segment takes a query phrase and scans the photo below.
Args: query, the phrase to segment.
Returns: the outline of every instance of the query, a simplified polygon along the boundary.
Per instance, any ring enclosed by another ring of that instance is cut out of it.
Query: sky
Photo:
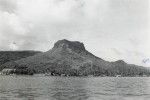
[[[128,63],[133,64],[141,65],[146,67],[150,67],[150,5],[150,0],[0,0],[0,50],[35,50],[46,51],[52,48],[54,43],[59,40],[63,39],[67,39],[73,41],[78,41],[83,42],[87,50],[99,57],[105,60],[110,61],[115,61],[121,59]]]

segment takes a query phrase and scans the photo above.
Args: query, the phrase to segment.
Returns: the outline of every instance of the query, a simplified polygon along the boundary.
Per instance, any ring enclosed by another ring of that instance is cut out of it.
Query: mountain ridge
[[[1,67],[2,68],[7,68],[9,64],[10,69],[11,68],[19,68],[17,69],[25,68],[29,71],[35,73],[50,73],[53,75],[59,75],[64,74],[70,76],[85,76],[89,75],[100,76],[104,75],[107,76],[115,76],[119,74],[119,75],[126,76],[144,75],[148,75],[150,74],[149,70],[148,70],[141,66],[134,65],[128,64],[122,60],[120,60],[113,62],[106,61],[94,55],[85,49],[84,45],[82,42],[76,41],[70,41],[65,39],[57,41],[54,45],[54,47],[46,52],[41,53],[25,58],[24,58],[14,61],[16,63],[11,63],[11,62],[3,64]],[[15,67],[10,67],[13,66]]]

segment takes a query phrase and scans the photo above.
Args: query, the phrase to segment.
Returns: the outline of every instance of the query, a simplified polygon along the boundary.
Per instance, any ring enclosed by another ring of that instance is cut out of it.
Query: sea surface
[[[41,77],[37,76],[0,76],[0,100],[150,100],[150,78],[146,77],[91,77],[87,78],[73,77],[57,77],[45,76]]]

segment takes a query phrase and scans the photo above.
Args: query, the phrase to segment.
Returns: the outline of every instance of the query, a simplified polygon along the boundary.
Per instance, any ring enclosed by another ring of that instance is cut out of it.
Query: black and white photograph
[[[150,100],[150,0],[0,0],[0,100]]]

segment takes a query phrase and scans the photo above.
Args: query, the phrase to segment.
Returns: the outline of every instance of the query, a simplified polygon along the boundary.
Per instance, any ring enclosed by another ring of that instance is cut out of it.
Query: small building
[[[62,77],[67,75],[65,74],[61,74]]]
[[[50,71],[49,73],[45,73],[45,76],[52,76],[52,73]]]
[[[142,75],[142,77],[147,77],[147,75]]]
[[[3,75],[7,75],[14,74],[16,70],[17,69],[14,69],[6,68],[2,70],[1,74]]]
[[[116,75],[116,77],[121,77],[121,75]]]

